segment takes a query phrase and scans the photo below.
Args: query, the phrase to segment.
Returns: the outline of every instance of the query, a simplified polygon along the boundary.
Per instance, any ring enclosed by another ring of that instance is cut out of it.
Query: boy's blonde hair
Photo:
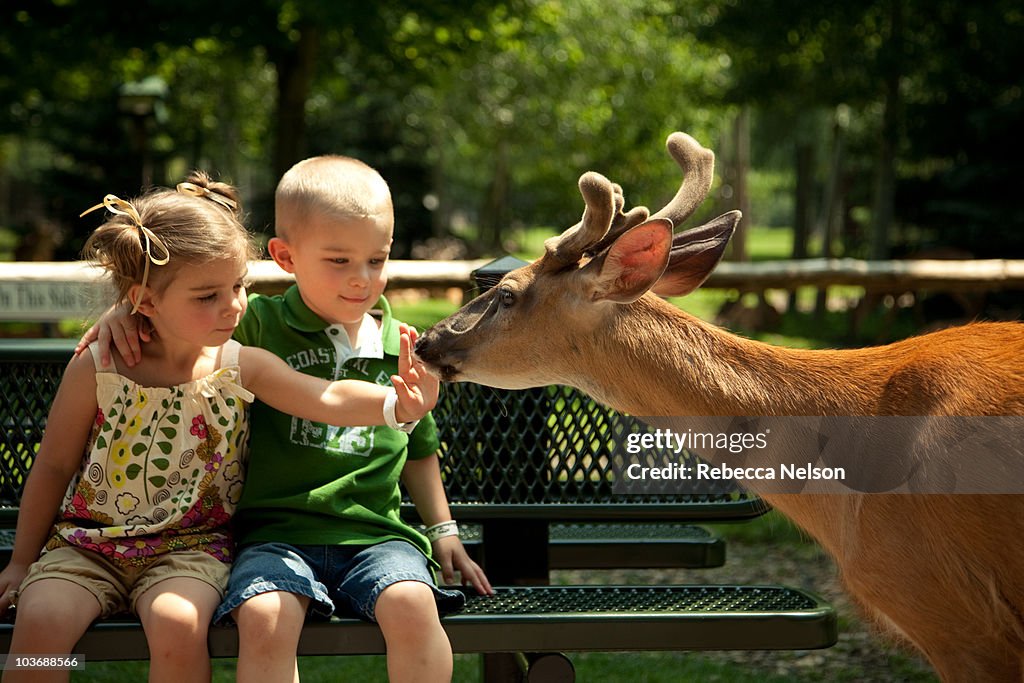
[[[158,188],[128,202],[108,194],[103,203],[88,211],[106,206],[112,216],[92,233],[83,249],[83,257],[95,262],[107,271],[119,302],[128,301],[130,289],[135,285],[151,286],[160,292],[171,282],[174,272],[182,265],[195,265],[226,258],[254,259],[260,253],[253,238],[241,222],[241,206],[237,190],[229,184],[214,181],[203,171],[194,171],[176,189]]]
[[[278,236],[286,239],[294,236],[311,215],[318,214],[339,219],[377,217],[386,214],[387,219],[393,220],[393,210],[390,190],[385,180],[375,169],[356,159],[339,155],[325,155],[309,158],[297,163],[282,176],[275,193],[275,231]]]

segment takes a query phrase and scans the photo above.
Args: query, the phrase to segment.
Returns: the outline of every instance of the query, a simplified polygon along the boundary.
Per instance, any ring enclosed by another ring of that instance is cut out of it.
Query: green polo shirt
[[[400,519],[399,478],[407,458],[419,459],[434,454],[440,446],[435,423],[429,414],[410,435],[382,426],[341,428],[292,417],[257,401],[251,406],[250,457],[245,487],[235,515],[236,539],[239,543],[268,542],[315,545],[373,544],[394,539],[409,541],[430,558],[430,542]],[[304,304],[296,285],[279,296],[250,295],[249,307],[233,337],[243,344],[267,349],[282,358],[295,370],[324,379],[357,379],[390,386],[390,376],[397,373],[400,335],[386,298],[379,299],[380,329],[367,316],[353,350],[341,326],[327,324]]]

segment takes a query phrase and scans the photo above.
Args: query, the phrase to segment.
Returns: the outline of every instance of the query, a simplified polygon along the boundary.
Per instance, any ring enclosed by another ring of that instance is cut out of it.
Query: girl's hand
[[[18,564],[11,563],[0,574],[0,614],[6,612],[14,603],[17,592],[28,571],[28,567]]]
[[[462,586],[469,584],[473,586],[480,595],[493,595],[494,591],[481,567],[469,557],[460,539],[454,535],[440,538],[432,543],[433,555],[440,565],[443,582],[447,585],[454,585],[456,581],[455,571],[459,571]]]
[[[440,386],[439,380],[428,372],[422,362],[415,357],[412,350],[418,336],[415,329],[401,322],[400,334],[399,374],[391,377],[398,397],[396,416],[399,422],[411,422],[423,418],[437,403]]]
[[[142,360],[141,343],[151,341],[149,321],[145,316],[130,314],[130,304],[123,303],[111,307],[87,330],[76,346],[74,353],[75,357],[82,352],[94,341],[99,340],[101,360],[104,366],[109,364],[111,343],[118,351],[125,364],[130,368]]]

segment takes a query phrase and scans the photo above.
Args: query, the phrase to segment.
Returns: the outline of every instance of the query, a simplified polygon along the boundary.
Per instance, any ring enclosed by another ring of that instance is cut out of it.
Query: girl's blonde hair
[[[241,223],[241,206],[236,188],[228,184],[214,181],[204,171],[194,171],[176,189],[158,188],[128,202],[111,195],[93,209],[106,206],[112,215],[91,234],[83,249],[83,256],[107,270],[118,302],[127,301],[133,285],[148,285],[160,292],[170,283],[175,272],[182,265],[197,265],[226,258],[253,259],[258,257],[259,250],[252,236]]]

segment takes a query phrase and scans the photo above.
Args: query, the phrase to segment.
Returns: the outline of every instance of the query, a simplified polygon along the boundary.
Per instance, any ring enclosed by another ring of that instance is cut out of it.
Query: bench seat
[[[813,649],[831,646],[837,641],[835,612],[814,594],[779,586],[688,586],[551,586],[498,588],[494,597],[482,597],[468,592],[467,608],[461,613],[442,620],[456,653],[753,649]],[[378,626],[356,620],[334,618],[328,621],[310,621],[303,630],[298,655],[383,654],[386,648]],[[89,660],[134,660],[149,656],[142,626],[134,619],[100,621],[87,632],[74,651]],[[233,626],[211,628],[210,649],[214,657],[237,657],[237,633]],[[0,623],[0,650],[7,652],[14,626]]]
[[[768,506],[728,481],[720,489],[699,495],[625,495],[614,492],[617,438],[643,427],[634,419],[611,411],[571,388],[551,387],[519,392],[503,392],[470,384],[447,385],[434,412],[441,438],[441,471],[453,516],[459,521],[468,548],[479,558],[498,593],[491,598],[470,595],[466,611],[443,619],[455,653],[483,653],[486,680],[524,680],[519,673],[549,668],[551,680],[572,680],[572,666],[559,652],[592,651],[759,649],[812,649],[832,646],[838,637],[835,611],[811,593],[779,586],[549,586],[550,570],[569,568],[719,567],[726,557],[722,541],[695,524],[750,519],[762,514]],[[0,341],[0,529],[0,547],[10,548],[24,479],[42,435],[49,404],[71,350],[70,341]],[[377,626],[353,620],[309,621],[299,644],[299,655],[383,654],[384,642]],[[145,659],[148,655],[144,633],[136,619],[98,621],[75,648],[88,661]],[[234,627],[214,627],[210,636],[211,653],[219,658],[237,655],[237,632]],[[14,626],[0,622],[0,648],[7,652]],[[411,524],[419,521],[408,500],[401,513]]]

